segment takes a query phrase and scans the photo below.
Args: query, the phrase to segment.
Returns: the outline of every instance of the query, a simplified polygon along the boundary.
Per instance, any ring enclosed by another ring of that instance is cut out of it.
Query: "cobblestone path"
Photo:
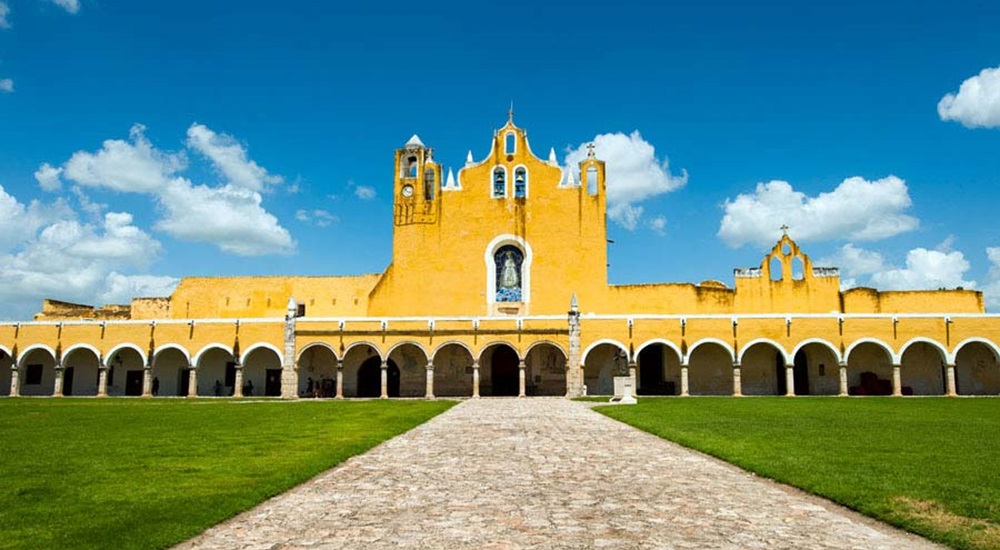
[[[374,548],[594,548],[803,549],[854,548],[917,549],[938,547],[922,539],[892,529],[821,500],[762,479],[599,415],[580,403],[559,399],[469,399],[433,420],[208,531],[177,548],[305,549]]]

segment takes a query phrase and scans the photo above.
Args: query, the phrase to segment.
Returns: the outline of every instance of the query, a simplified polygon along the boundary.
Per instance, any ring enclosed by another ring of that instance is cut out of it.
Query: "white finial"
[[[577,295],[573,292],[571,299],[571,311],[578,311],[578,302]]]
[[[566,166],[566,187],[572,187],[576,186],[574,171],[572,167]]]
[[[293,297],[290,297],[287,306],[287,310],[291,312],[297,311],[297,304]]]
[[[423,143],[420,139],[416,133],[406,142],[405,146],[409,147],[411,146],[424,147]]]
[[[558,163],[555,151],[553,146],[553,148],[550,148],[550,154],[549,152],[548,162],[549,164],[554,166],[558,166]]]
[[[449,168],[445,184],[445,188],[455,188],[456,186],[453,172],[451,168]]]
[[[473,154],[471,150],[469,150],[467,154],[466,163],[467,166],[474,164]]]

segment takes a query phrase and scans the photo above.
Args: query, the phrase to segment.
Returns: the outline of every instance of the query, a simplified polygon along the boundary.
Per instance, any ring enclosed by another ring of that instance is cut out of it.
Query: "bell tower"
[[[396,150],[394,196],[394,224],[396,228],[416,224],[433,224],[437,222],[440,208],[441,168],[433,159],[433,149],[425,146],[417,135],[413,135],[403,148]]]

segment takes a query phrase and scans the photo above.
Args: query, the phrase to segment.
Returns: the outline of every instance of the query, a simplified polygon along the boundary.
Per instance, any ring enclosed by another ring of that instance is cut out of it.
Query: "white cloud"
[[[327,227],[333,223],[339,221],[339,218],[325,210],[319,209],[309,211],[304,209],[296,210],[295,218],[299,221],[312,224],[321,227]]]
[[[685,185],[689,175],[683,170],[680,176],[671,175],[668,159],[659,160],[656,156],[654,146],[643,138],[637,129],[630,134],[618,133],[601,134],[592,139],[596,156],[607,163],[607,190],[608,214],[610,218],[630,230],[636,228],[643,209],[635,204],[655,196],[675,190]],[[576,149],[569,149],[564,163],[575,171],[579,163],[588,156],[588,142],[579,145]]]
[[[14,91],[14,83],[12,79],[8,78],[3,78],[5,79],[0,79],[0,92],[11,93]]]
[[[983,127],[989,128],[1000,127],[1000,67],[983,69],[978,75],[969,78],[962,83],[957,93],[948,93],[939,102],[937,107],[940,118],[944,121],[952,120],[957,121],[970,128]]]
[[[45,225],[73,215],[68,206],[62,200],[48,206],[34,200],[28,205],[22,204],[14,197],[6,192],[0,184],[0,254],[31,240],[39,229]]]
[[[187,135],[187,145],[210,159],[213,164],[227,179],[230,184],[259,192],[264,191],[270,185],[276,185],[283,181],[282,177],[269,174],[265,169],[249,158],[245,148],[233,138],[225,134],[218,134],[203,125],[197,123],[188,128]]]
[[[373,200],[376,196],[376,190],[370,186],[360,185],[355,188],[354,193],[356,197],[362,200]]]
[[[10,8],[6,2],[0,2],[0,28],[12,28],[7,18],[10,12]]]
[[[212,244],[227,252],[239,255],[287,254],[295,250],[295,242],[274,216],[263,208],[261,191],[266,185],[281,182],[281,177],[272,175],[247,157],[244,149],[231,137],[217,134],[203,125],[194,124],[189,128],[187,146],[205,155],[229,182],[220,186],[196,185],[178,174],[187,168],[187,158],[183,152],[167,153],[157,150],[144,135],[144,127],[136,124],[130,132],[130,141],[107,140],[97,153],[81,151],[74,154],[64,166],[63,177],[85,186],[104,188],[122,192],[135,192],[153,196],[161,207],[162,217],[153,227],[181,239]]]
[[[69,13],[74,14],[78,13],[79,9],[79,0],[49,0],[53,3],[57,5],[65,10]]]
[[[163,297],[170,296],[181,279],[167,276],[133,275],[123,275],[117,272],[110,272],[105,280],[104,290],[100,295],[97,303],[106,304],[120,304],[129,303],[133,297]]]
[[[832,191],[811,198],[793,188],[788,182],[776,181],[758,184],[753,194],[740,194],[733,200],[727,200],[724,206],[725,213],[717,235],[730,246],[735,247],[748,243],[768,246],[781,236],[780,225],[787,224],[792,237],[799,241],[845,239],[861,241],[879,240],[916,229],[920,223],[917,219],[902,212],[912,205],[905,182],[898,177],[890,176],[871,182],[857,176],[846,179]]]
[[[971,266],[962,252],[947,250],[948,239],[935,250],[929,250],[925,248],[916,248],[908,251],[904,267],[897,267],[887,263],[883,255],[877,252],[863,249],[850,244],[845,245],[833,257],[820,260],[820,264],[839,266],[849,278],[842,281],[842,288],[849,288],[855,286],[868,286],[884,290],[927,290],[962,287],[968,289],[975,288],[977,283],[963,278]]]
[[[1000,247],[988,247],[986,250],[987,257],[991,265],[987,275],[987,283],[983,288],[984,298],[987,308],[994,308],[993,311],[1000,308]]]
[[[173,176],[187,167],[187,161],[184,153],[164,153],[156,150],[144,135],[145,127],[137,123],[130,130],[131,142],[120,140],[106,140],[101,149],[96,153],[81,151],[76,153],[66,162],[64,176],[84,186],[102,187],[121,192],[155,193],[164,188]]]
[[[43,163],[34,174],[35,179],[43,190],[50,192],[55,192],[61,189],[60,175],[64,169],[53,167],[47,163]]]
[[[647,224],[652,231],[656,234],[660,236],[665,236],[666,232],[667,219],[663,216],[657,216],[649,220]]]

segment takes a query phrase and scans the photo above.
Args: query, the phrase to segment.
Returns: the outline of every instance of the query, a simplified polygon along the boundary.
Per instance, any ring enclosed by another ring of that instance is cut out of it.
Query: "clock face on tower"
[[[403,196],[408,198],[412,196],[413,194],[413,186],[411,185],[404,185],[402,188],[401,192]]]

